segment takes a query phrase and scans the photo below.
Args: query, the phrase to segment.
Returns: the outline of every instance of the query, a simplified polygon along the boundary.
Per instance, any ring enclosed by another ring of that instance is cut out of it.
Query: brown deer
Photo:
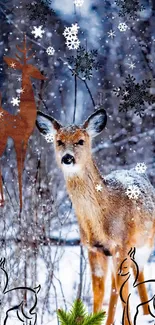
[[[29,138],[33,131],[35,125],[36,117],[36,105],[32,86],[30,78],[34,78],[42,80],[46,79],[37,68],[32,65],[27,63],[34,55],[34,53],[27,57],[27,52],[31,49],[31,45],[28,49],[26,46],[26,36],[25,34],[23,44],[23,48],[21,48],[17,45],[17,49],[22,53],[23,57],[20,57],[17,53],[16,55],[17,59],[13,59],[8,57],[4,57],[4,61],[8,64],[9,67],[22,71],[22,89],[20,97],[20,101],[19,112],[15,115],[10,114],[1,107],[0,108],[0,128],[1,132],[0,143],[0,157],[2,156],[5,149],[7,142],[9,136],[14,140],[14,144],[16,153],[17,160],[18,176],[19,189],[20,201],[20,212],[22,209],[22,174],[27,147],[28,142]],[[1,202],[1,206],[4,202],[3,189],[1,174],[0,177],[0,182]]]
[[[107,320],[106,325],[111,325],[114,323],[115,311],[119,292],[123,282],[123,278],[118,273],[121,262],[125,259],[128,252],[132,247],[136,247],[140,270],[139,277],[139,282],[144,282],[143,268],[149,256],[154,244],[155,224],[155,190],[147,178],[144,174],[140,174],[133,170],[116,171],[103,178],[100,174],[92,158],[91,147],[92,138],[98,135],[105,127],[107,120],[107,116],[104,109],[98,109],[83,124],[78,126],[74,125],[64,127],[52,117],[48,116],[41,112],[37,113],[37,127],[43,135],[50,134],[54,136],[54,143],[57,161],[63,172],[70,197],[78,219],[80,230],[82,243],[88,247],[89,260],[92,274],[92,281],[94,300],[94,312],[101,310],[105,291],[105,283],[108,267],[109,256],[112,256],[113,266],[111,280],[111,292]],[[127,196],[126,188],[130,184],[135,184],[139,190],[139,196],[133,200]],[[139,292],[141,300],[149,301],[144,283],[140,288]],[[128,283],[125,288],[124,296],[127,300],[129,293]],[[145,314],[149,313],[146,304],[143,309]],[[125,317],[125,325],[129,323]]]

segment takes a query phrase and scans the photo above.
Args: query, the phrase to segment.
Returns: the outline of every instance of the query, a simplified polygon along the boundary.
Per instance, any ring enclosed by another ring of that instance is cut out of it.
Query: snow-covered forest
[[[9,68],[3,59],[4,55],[15,59],[15,53],[19,54],[16,45],[22,46],[24,32],[26,34],[27,46],[32,44],[32,49],[35,54],[31,59],[30,63],[38,68],[48,79],[43,81],[31,79],[33,86],[37,108],[48,114],[52,115],[64,124],[81,123],[97,108],[101,106],[107,111],[108,121],[104,132],[96,138],[93,144],[93,154],[96,162],[102,174],[106,175],[113,170],[135,168],[138,163],[144,163],[147,168],[146,173],[155,186],[155,71],[154,65],[155,57],[155,0],[142,0],[138,1],[128,0],[83,0],[79,6],[72,0],[40,0],[36,1],[22,0],[0,0],[0,89],[3,109],[13,114],[17,114],[20,99],[21,87],[21,71]],[[27,286],[33,288],[41,284],[37,305],[38,324],[46,324],[58,325],[58,320],[55,311],[59,308],[69,308],[77,296],[82,299],[90,311],[92,307],[92,295],[87,252],[80,244],[79,230],[76,218],[66,190],[63,176],[56,163],[54,153],[53,144],[42,137],[36,127],[29,140],[23,174],[23,207],[21,215],[19,211],[19,198],[16,157],[14,149],[13,140],[9,137],[5,151],[1,158],[1,165],[5,204],[0,209],[0,246],[1,256],[6,258],[5,268],[8,274],[9,280],[8,287]],[[80,42],[75,45],[68,42],[64,32],[66,28],[73,26]],[[7,300],[2,293],[2,288],[4,284],[3,274],[0,274],[1,284],[0,298],[2,305],[0,316],[2,322],[4,309],[14,297],[10,295]],[[155,270],[155,258],[153,253],[145,271],[148,278],[152,278]],[[20,323],[13,314],[10,325]],[[107,308],[109,293],[109,279],[107,294],[105,300],[105,309]],[[125,2],[125,8],[121,5]],[[148,289],[153,290],[153,286]]]

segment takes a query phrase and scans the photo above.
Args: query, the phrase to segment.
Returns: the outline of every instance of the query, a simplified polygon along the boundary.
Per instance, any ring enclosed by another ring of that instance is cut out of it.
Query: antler
[[[32,49],[32,43],[27,49],[26,44],[26,34],[24,34],[23,47],[23,49],[21,48],[17,45],[16,46],[17,50],[21,53],[23,54],[23,58],[18,55],[17,53],[15,54],[18,59],[22,62],[23,60],[24,64],[33,57],[35,53],[34,52],[28,57],[26,56],[28,51]]]

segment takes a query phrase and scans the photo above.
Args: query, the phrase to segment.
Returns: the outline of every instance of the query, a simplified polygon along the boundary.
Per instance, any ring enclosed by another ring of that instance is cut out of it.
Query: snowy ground
[[[64,308],[64,299],[66,303],[69,310],[72,303],[76,297],[77,292],[77,288],[76,283],[78,282],[79,274],[79,247],[74,247],[72,248],[66,248],[60,262],[59,269],[56,275],[61,282],[63,290],[63,297],[60,288],[59,282],[55,282],[57,292],[58,304],[58,308]],[[88,262],[86,269],[84,273],[84,286],[83,299],[85,300],[90,296],[92,302],[92,292],[90,289],[90,275]],[[145,267],[145,279],[155,279],[155,263],[150,261]],[[42,296],[44,289],[46,289],[44,285],[45,278],[45,274],[44,265],[39,264],[39,269],[40,269],[38,282],[40,283],[42,288],[39,294],[38,293],[38,298]],[[155,324],[155,319],[151,316],[142,316],[142,310],[137,321],[137,325],[143,325],[151,323],[151,324]],[[110,271],[109,271],[106,283],[107,284],[105,300],[103,309],[107,311],[108,309],[108,302],[110,291]],[[120,301],[119,299],[115,320],[116,318],[115,325],[121,325],[122,310]],[[15,312],[9,313],[9,318],[6,325],[17,325],[22,323],[15,317]],[[46,316],[42,324],[47,325],[57,325],[56,313],[55,316]],[[139,296],[131,291],[133,295],[131,308],[131,312],[134,308],[133,307],[138,304],[139,300]],[[155,283],[148,286],[149,297],[152,297],[155,293]],[[41,318],[40,313],[42,309],[42,302],[40,298],[38,304],[39,309],[38,314],[38,320],[37,324],[40,325],[41,323]],[[51,309],[55,311],[55,301],[53,297],[54,293],[51,291]],[[129,287],[132,288],[132,279]],[[3,324],[2,320],[4,316],[1,319],[0,325]],[[91,311],[90,305],[89,307],[88,311]],[[150,306],[152,311],[154,306]],[[44,313],[46,314],[46,309]]]

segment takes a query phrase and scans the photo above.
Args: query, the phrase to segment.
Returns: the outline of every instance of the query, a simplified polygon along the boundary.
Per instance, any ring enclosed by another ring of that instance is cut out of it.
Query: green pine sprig
[[[73,305],[70,311],[68,312],[64,311],[59,309],[57,312],[59,319],[61,325],[101,325],[103,320],[105,319],[105,312],[101,311],[101,312],[94,313],[89,315],[87,312],[85,307],[83,303],[80,299],[77,299],[73,304]]]

